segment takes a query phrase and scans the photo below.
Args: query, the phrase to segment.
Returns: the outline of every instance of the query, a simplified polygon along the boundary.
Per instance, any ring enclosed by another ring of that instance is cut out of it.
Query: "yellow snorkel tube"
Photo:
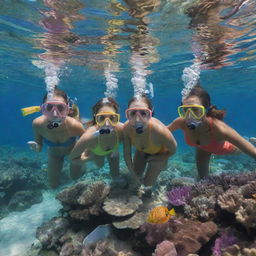
[[[33,106],[29,107],[23,108],[21,110],[23,116],[26,116],[32,114],[36,112],[40,112],[41,108],[40,106]]]

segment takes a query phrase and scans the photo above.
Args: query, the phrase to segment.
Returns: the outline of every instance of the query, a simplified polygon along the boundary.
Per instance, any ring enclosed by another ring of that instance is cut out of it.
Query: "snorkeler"
[[[136,182],[140,182],[147,164],[147,168],[142,185],[149,189],[155,182],[160,172],[167,167],[168,158],[175,153],[177,144],[174,138],[165,125],[152,116],[152,105],[149,99],[144,95],[138,97],[134,97],[129,101],[127,110],[126,111],[126,116],[128,120],[124,125],[124,157],[128,168],[132,174],[135,174]],[[137,148],[132,161],[132,157],[131,146]]]
[[[120,115],[118,114],[119,110],[119,106],[113,98],[109,97],[98,101],[92,108],[93,119],[87,123],[87,127],[85,132],[77,142],[72,152],[71,153],[70,158],[74,163],[81,164],[92,159],[96,164],[98,168],[103,167],[104,163],[105,157],[107,157],[110,169],[110,174],[112,178],[113,182],[119,183],[119,145],[123,137],[122,133],[123,125],[120,121],[119,123]]]
[[[255,158],[256,158],[256,148],[233,129],[222,121],[225,114],[225,110],[217,110],[216,106],[212,105],[209,94],[197,84],[182,101],[182,105],[178,107],[179,117],[167,126],[171,132],[179,129],[183,130],[186,143],[191,146],[196,147],[196,161],[199,178],[202,178],[208,175],[209,171],[209,162],[212,154],[219,155],[233,154],[240,153],[241,151]]]
[[[31,149],[37,152],[41,151],[44,143],[48,146],[48,174],[49,184],[51,188],[55,188],[59,186],[61,170],[62,170],[65,156],[69,155],[75,144],[77,137],[82,135],[84,131],[83,125],[78,121],[76,116],[70,118],[69,113],[77,113],[77,108],[73,111],[71,111],[68,103],[68,98],[65,92],[55,88],[52,98],[48,98],[48,93],[44,97],[42,107],[35,107],[35,111],[41,110],[43,115],[33,120],[33,129],[35,137],[35,141],[29,141],[28,144]],[[77,179],[82,175],[81,166],[71,162],[70,167],[70,175],[72,179]],[[32,108],[30,107],[22,110],[24,115],[32,113]]]

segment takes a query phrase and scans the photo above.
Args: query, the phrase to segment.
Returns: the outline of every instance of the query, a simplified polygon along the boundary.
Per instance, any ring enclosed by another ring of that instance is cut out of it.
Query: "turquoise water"
[[[167,125],[177,117],[177,108],[181,101],[181,91],[184,87],[182,76],[184,69],[191,66],[196,59],[201,62],[200,83],[210,93],[213,104],[219,108],[228,110],[225,121],[243,136],[248,137],[256,136],[255,114],[256,80],[256,34],[255,17],[256,5],[254,0],[246,1],[232,17],[219,22],[212,18],[206,21],[206,17],[202,17],[196,22],[185,14],[186,10],[193,5],[195,1],[177,1],[173,0],[155,1],[155,7],[148,7],[148,12],[140,14],[140,8],[130,5],[134,1],[68,0],[63,1],[43,0],[2,0],[0,6],[0,53],[1,57],[0,76],[0,105],[2,120],[0,137],[1,169],[9,158],[9,168],[13,162],[18,161],[14,168],[21,168],[23,163],[26,169],[38,163],[36,170],[42,173],[42,179],[45,179],[46,149],[40,154],[30,153],[26,143],[33,138],[31,123],[39,114],[22,117],[20,108],[40,104],[48,86],[57,79],[59,87],[67,92],[72,99],[76,98],[82,117],[87,119],[91,118],[91,108],[109,89],[121,106],[121,121],[125,121],[124,113],[129,99],[133,96],[136,89],[144,88],[150,91],[149,83],[153,83],[155,117]],[[172,169],[179,168],[174,176],[195,176],[194,162],[185,162],[183,158],[184,154],[193,155],[193,150],[184,143],[182,135],[180,131],[173,133],[178,143],[178,152],[169,162],[169,169],[162,176],[173,178]],[[238,172],[249,169],[253,166],[253,160],[246,156],[239,158],[226,157],[215,159],[211,169],[218,174],[225,169],[225,160],[232,162]],[[0,243],[0,255],[15,255],[10,248],[18,242],[14,239],[3,254]],[[47,73],[46,68],[50,63],[56,71],[54,75]],[[106,71],[110,72],[118,82],[107,81]],[[8,228],[4,224],[6,234],[0,232],[0,241],[4,236],[8,241]],[[104,173],[99,178],[109,180],[108,172],[105,166]],[[232,8],[225,6],[218,12],[228,13]],[[131,82],[136,73],[139,77],[136,83]],[[33,228],[41,224],[41,217],[39,222],[34,223]],[[125,173],[125,166],[122,160],[121,168]],[[91,166],[89,172],[93,173],[95,167]],[[68,177],[63,183],[67,185],[69,181]],[[145,1],[145,6],[150,5],[150,1]],[[132,58],[139,55],[135,62]],[[5,221],[12,221],[11,216]],[[0,216],[8,216],[7,212]],[[0,201],[3,209],[5,204]],[[42,219],[48,220],[48,216]]]

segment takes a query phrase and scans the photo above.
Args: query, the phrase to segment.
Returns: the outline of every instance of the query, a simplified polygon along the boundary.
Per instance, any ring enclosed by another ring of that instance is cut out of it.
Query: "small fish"
[[[252,199],[256,200],[256,194],[255,193],[251,195],[252,197]]]
[[[162,224],[168,222],[171,217],[176,215],[175,210],[173,208],[170,210],[168,210],[168,208],[163,206],[160,206],[153,208],[149,213],[147,220],[148,223],[155,224]]]

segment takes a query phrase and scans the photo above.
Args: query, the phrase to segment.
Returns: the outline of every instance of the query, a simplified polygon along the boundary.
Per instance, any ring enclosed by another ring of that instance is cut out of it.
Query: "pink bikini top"
[[[222,142],[224,143],[219,143],[216,139],[213,132],[213,119],[211,118],[209,118],[210,124],[210,143],[207,145],[198,145],[190,141],[189,137],[188,136],[185,131],[186,130],[183,130],[185,138],[186,144],[191,145],[189,146],[197,147],[205,151],[218,155],[223,155],[231,153],[234,151],[235,147],[234,145],[227,141]]]

